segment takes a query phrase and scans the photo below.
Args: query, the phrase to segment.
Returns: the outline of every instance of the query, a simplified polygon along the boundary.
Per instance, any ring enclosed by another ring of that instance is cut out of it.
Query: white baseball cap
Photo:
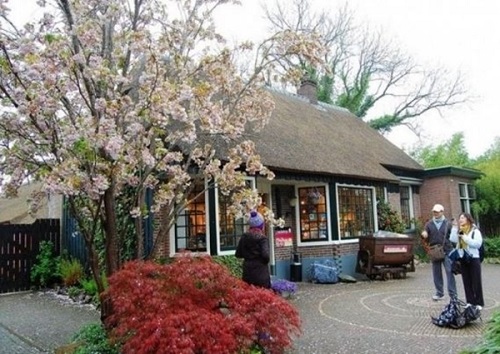
[[[444,207],[440,204],[435,204],[432,209],[432,211],[438,212],[442,212],[444,211]]]

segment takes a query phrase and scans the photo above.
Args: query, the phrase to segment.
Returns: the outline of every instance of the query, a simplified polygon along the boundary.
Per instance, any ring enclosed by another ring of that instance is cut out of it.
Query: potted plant
[[[271,287],[274,292],[286,298],[288,298],[295,294],[297,292],[298,288],[297,284],[293,282],[289,281],[285,279],[272,279],[271,282]]]

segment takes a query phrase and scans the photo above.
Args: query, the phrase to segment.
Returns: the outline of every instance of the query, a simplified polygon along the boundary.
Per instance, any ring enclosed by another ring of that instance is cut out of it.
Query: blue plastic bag
[[[313,262],[310,269],[310,279],[313,283],[317,283],[330,284],[337,283],[339,280],[338,274],[338,270],[333,261],[329,260],[318,262]]]

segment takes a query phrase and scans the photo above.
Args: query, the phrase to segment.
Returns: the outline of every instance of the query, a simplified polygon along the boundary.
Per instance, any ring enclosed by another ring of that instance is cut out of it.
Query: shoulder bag
[[[430,246],[428,252],[428,254],[432,262],[440,261],[444,260],[445,256],[444,248],[444,244],[446,240],[446,236],[447,232],[446,231],[444,236],[442,244],[438,244]],[[445,225],[447,231],[448,224],[447,226],[447,221]],[[439,228],[438,231],[439,233]]]

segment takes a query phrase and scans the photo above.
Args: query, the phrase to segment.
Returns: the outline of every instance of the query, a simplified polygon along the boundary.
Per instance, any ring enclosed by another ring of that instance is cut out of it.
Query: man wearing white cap
[[[443,283],[442,266],[444,266],[447,280],[447,288],[450,298],[456,298],[457,294],[455,278],[452,272],[452,262],[447,255],[453,248],[453,246],[449,239],[452,226],[452,223],[447,220],[444,215],[444,207],[440,204],[435,204],[432,209],[433,214],[433,218],[427,222],[421,235],[424,240],[427,241],[429,246],[431,247],[435,245],[443,245],[445,255],[444,259],[432,261],[432,271],[435,290],[435,294],[431,297],[435,302],[444,298],[444,290]]]

